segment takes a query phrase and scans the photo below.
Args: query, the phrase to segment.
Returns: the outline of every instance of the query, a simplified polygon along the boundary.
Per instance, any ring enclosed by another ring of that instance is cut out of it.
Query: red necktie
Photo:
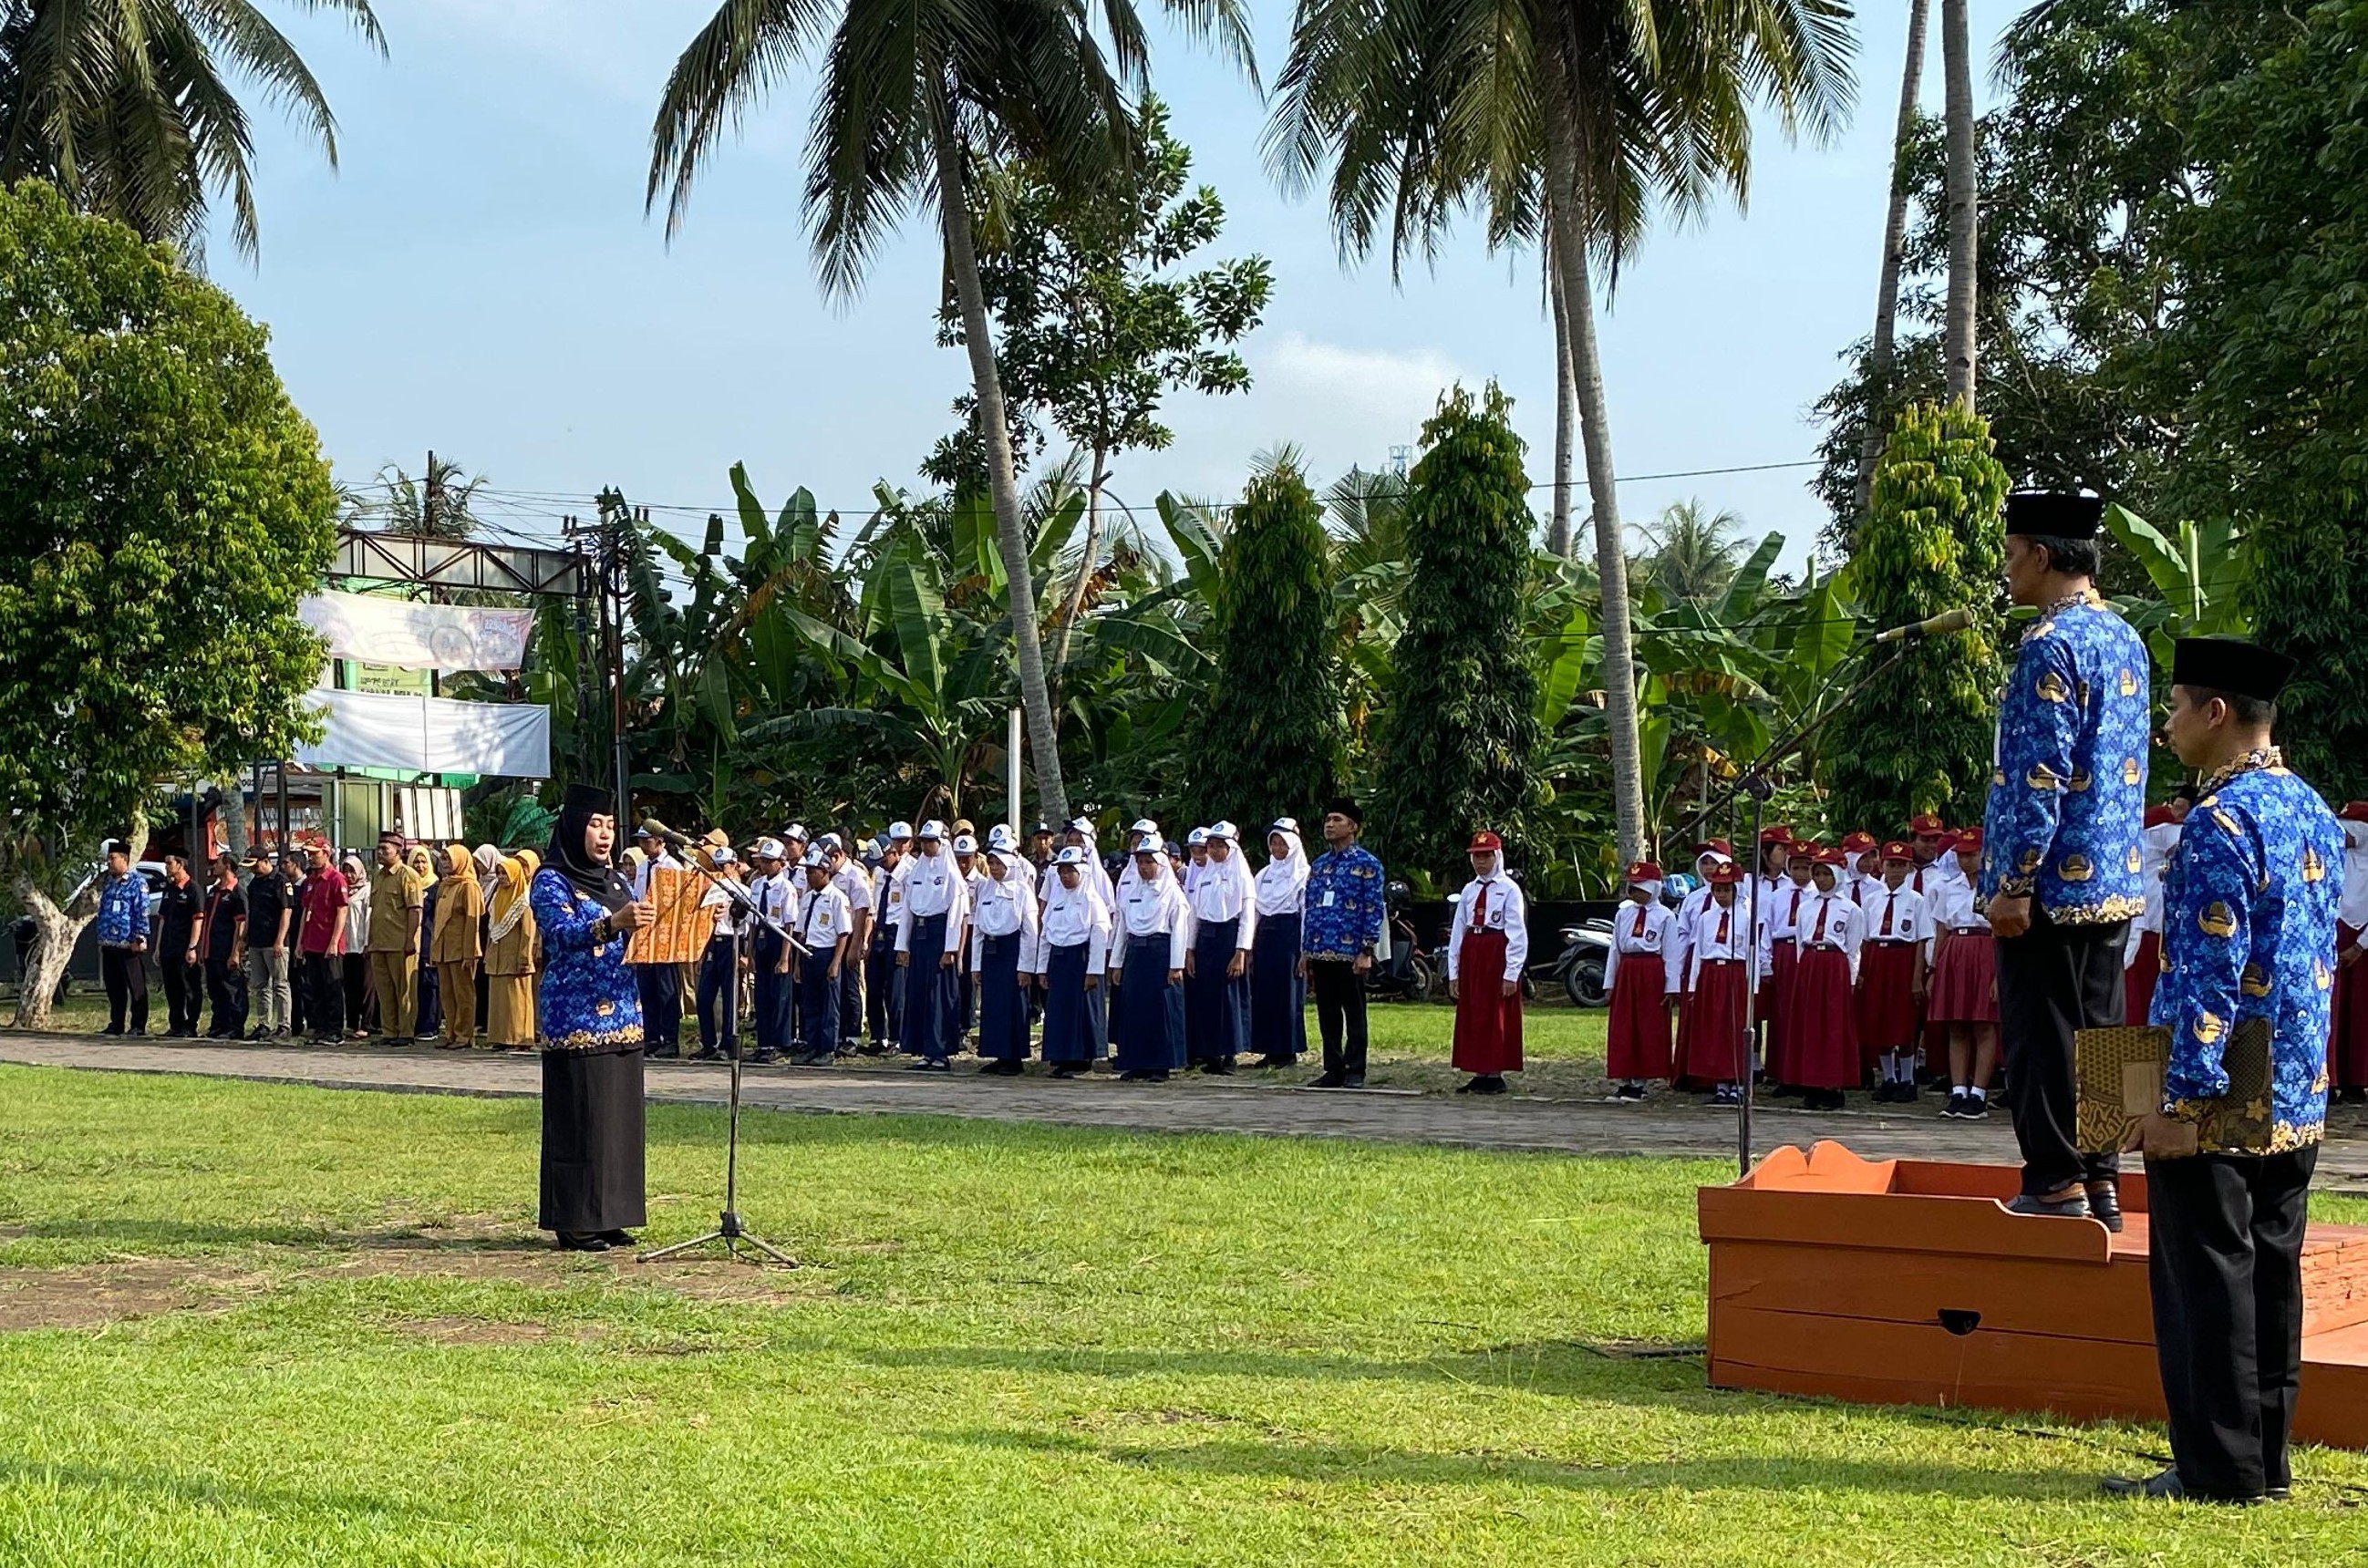
[[[1723,949],[1727,945],[1729,936],[1731,911],[1722,908],[1721,923],[1717,930],[1715,942]]]
[[[1471,929],[1481,929],[1486,916],[1487,883],[1483,881],[1478,884],[1474,899],[1470,920]]]
[[[1812,946],[1824,941],[1828,904],[1821,901],[1816,928],[1812,937]]]
[[[1645,906],[1638,905],[1636,912],[1633,937],[1640,940],[1644,935],[1646,915]]]
[[[1896,898],[1886,898],[1884,916],[1881,935],[1887,937],[1892,932],[1893,911],[1896,905]]]
[[[1787,923],[1793,925],[1797,933],[1799,909],[1802,894],[1801,889],[1794,887]]]

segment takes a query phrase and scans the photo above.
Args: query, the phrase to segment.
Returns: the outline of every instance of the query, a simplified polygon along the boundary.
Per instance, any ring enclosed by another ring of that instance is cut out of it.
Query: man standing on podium
[[[2146,1154],[2153,1314],[2174,1465],[2148,1480],[2108,1480],[2111,1494],[2250,1503],[2285,1495],[2291,1484],[2287,1451],[2300,1369],[2306,1193],[2325,1121],[2336,927],[2343,881],[2343,838],[2334,815],[2312,788],[2286,769],[2271,739],[2276,700],[2294,666],[2285,656],[2232,639],[2187,639],[2177,643],[2167,733],[2181,761],[2207,778],[2166,870],[2162,972],[2152,1002],[2152,1022],[2170,1032],[2160,1110],[2139,1119],[2127,1142]],[[2234,1104],[2226,1059],[2240,1030],[2267,1029],[2270,1075],[2267,1099]]]
[[[2005,502],[2005,575],[2013,602],[2039,611],[2023,637],[2000,707],[1995,766],[1987,807],[1980,890],[1996,938],[1999,1027],[2013,1092],[2012,1120],[2022,1156],[2021,1192],[2009,1207],[2022,1213],[2095,1219],[2121,1230],[2116,1154],[2084,1154],[2077,1143],[2074,1037],[2078,1030],[2123,1023],[2122,958],[2128,922],[2145,908],[2140,843],[2149,733],[2149,664],[2144,642],[2095,592],[2102,501],[2094,495],[2018,491]]]

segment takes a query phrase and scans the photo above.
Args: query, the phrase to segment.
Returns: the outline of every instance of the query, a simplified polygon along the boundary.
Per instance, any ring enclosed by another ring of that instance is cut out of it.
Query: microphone
[[[679,848],[689,848],[693,846],[692,841],[686,835],[668,827],[654,816],[645,816],[640,825],[639,832],[652,835],[672,846]]]
[[[1952,634],[1968,630],[1973,625],[1974,616],[1970,609],[1961,608],[1944,612],[1918,622],[1884,631],[1873,639],[1876,644],[1918,640],[1928,637]]]

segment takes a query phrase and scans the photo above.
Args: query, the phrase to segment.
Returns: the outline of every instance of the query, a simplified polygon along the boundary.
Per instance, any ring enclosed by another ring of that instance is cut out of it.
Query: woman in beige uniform
[[[460,844],[448,846],[429,954],[438,972],[443,1028],[438,1048],[451,1050],[472,1049],[475,1039],[475,975],[481,955],[481,924],[484,904],[469,849]]]
[[[484,963],[489,990],[488,1038],[494,1049],[530,1050],[536,1038],[534,977],[538,971],[537,926],[527,893],[541,857],[532,850],[522,850],[500,860],[499,881],[491,902]]]

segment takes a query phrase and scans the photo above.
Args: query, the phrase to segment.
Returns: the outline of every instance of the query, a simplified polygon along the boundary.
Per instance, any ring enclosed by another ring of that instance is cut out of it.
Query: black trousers
[[[160,973],[168,1006],[169,1029],[176,1033],[192,1034],[198,1032],[205,994],[203,966],[188,962],[179,953],[168,951],[169,956],[160,956]]]
[[[894,960],[895,926],[875,929],[865,964],[866,1032],[873,1048],[893,1050],[901,1037],[903,988]]]
[[[209,958],[204,964],[207,987],[212,1008],[211,1032],[236,1039],[245,1033],[248,1016],[247,986],[243,967],[226,959]]]
[[[1368,1040],[1365,985],[1351,961],[1317,960],[1309,964],[1321,1038],[1326,1074],[1360,1077],[1366,1073]]]
[[[349,1031],[364,1028],[371,1006],[368,953],[364,952],[350,952],[343,955],[341,961],[341,983],[346,1027]]]
[[[126,1029],[127,1012],[131,1032],[145,1032],[148,1010],[147,964],[145,953],[126,949],[105,947],[100,949],[103,984],[109,1006],[109,1030],[120,1033]]]
[[[2191,1493],[2224,1500],[2245,1500],[2291,1483],[2288,1450],[2300,1366],[2304,1303],[2300,1263],[2305,1230],[2307,1187],[2319,1151],[2314,1146],[2270,1156],[2204,1154],[2146,1165],[2153,1315],[2173,1455],[2180,1479]]]
[[[345,1006],[345,978],[342,954],[307,953],[302,956],[302,983],[300,989],[305,999],[305,1018],[313,1034],[334,1036],[342,1034]]]
[[[2032,925],[2023,936],[1997,942],[1997,978],[2001,1039],[2012,1092],[2011,1119],[2023,1160],[2021,1191],[2032,1196],[2046,1195],[2073,1183],[2103,1179],[2119,1174],[2118,1154],[2084,1154],[2077,1145],[2074,1035],[2080,1029],[2121,1025],[2124,1020],[2123,952],[2128,922],[2070,926],[2054,923],[2034,901]]]

